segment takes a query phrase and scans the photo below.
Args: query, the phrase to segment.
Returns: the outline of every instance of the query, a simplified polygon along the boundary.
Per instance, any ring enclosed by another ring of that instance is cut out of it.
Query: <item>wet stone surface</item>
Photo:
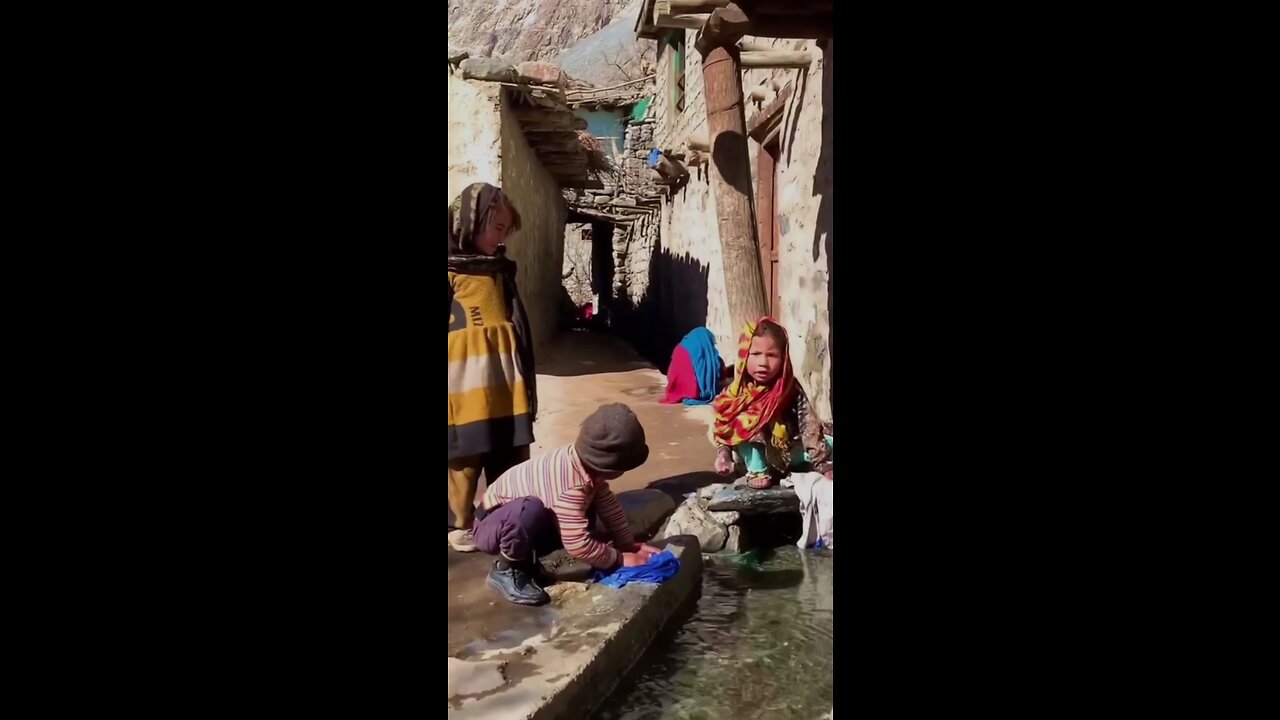
[[[799,513],[799,501],[793,489],[781,487],[758,489],[737,485],[719,489],[711,497],[706,509],[713,511],[737,511],[743,514],[786,513]]]

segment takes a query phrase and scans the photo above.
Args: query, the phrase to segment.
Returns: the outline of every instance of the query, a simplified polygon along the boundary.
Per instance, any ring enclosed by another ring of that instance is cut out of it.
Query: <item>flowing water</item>
[[[660,638],[642,659],[638,670],[626,680],[593,716],[593,720],[707,720],[723,718],[734,720],[819,720],[833,710],[833,559],[831,551],[801,551],[793,546],[770,551],[759,562],[754,554],[734,557],[708,555],[702,595],[692,616],[671,635]]]

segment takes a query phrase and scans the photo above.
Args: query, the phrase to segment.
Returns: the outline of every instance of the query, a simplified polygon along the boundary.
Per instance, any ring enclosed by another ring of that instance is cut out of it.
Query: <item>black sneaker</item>
[[[528,571],[512,564],[503,569],[496,560],[487,578],[487,584],[495,589],[510,602],[521,605],[535,606],[547,604],[551,600],[548,595],[533,579]]]

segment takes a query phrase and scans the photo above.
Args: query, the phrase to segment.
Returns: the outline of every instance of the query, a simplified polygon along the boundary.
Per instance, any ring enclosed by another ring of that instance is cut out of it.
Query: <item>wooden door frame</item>
[[[777,318],[780,311],[780,298],[779,277],[774,272],[775,263],[780,266],[780,232],[777,208],[777,160],[774,155],[774,147],[780,155],[780,142],[778,133],[773,133],[758,148],[757,165],[756,217],[758,245],[760,249],[762,278],[765,286],[766,301],[770,316]]]
[[[780,91],[775,99],[752,118],[748,125],[748,135],[758,143],[757,154],[755,203],[757,238],[761,257],[762,278],[766,294],[766,305],[771,316],[777,318],[781,310],[780,291],[780,268],[781,264],[779,215],[777,205],[777,165],[782,149],[782,122],[786,105],[792,93],[792,85],[788,84]],[[771,145],[777,148],[777,158],[770,151]],[[776,263],[779,270],[776,276],[773,271]]]

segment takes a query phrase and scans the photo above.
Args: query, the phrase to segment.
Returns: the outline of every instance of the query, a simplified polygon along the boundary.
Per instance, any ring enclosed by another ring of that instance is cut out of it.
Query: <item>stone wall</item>
[[[503,93],[501,102],[500,151],[501,185],[521,215],[522,227],[507,240],[508,256],[519,264],[517,280],[533,333],[536,352],[541,354],[558,329],[558,316],[564,292],[561,282],[563,263],[563,241],[566,218],[566,207],[558,182],[543,166],[534,151],[527,142],[507,95]]]
[[[519,264],[517,282],[530,319],[536,351],[541,351],[557,331],[557,313],[563,300],[562,275],[565,206],[558,183],[545,169],[524,138],[523,130],[512,112],[501,84],[465,79],[450,69],[448,81],[448,190],[450,203],[469,183],[488,182],[504,189],[521,215],[523,227],[507,240],[509,256]]]
[[[746,112],[748,122],[789,82],[793,92],[783,112],[781,156],[778,169],[778,211],[782,235],[779,253],[781,310],[779,319],[790,331],[792,365],[824,420],[833,421],[830,395],[832,374],[830,264],[833,228],[833,175],[832,170],[833,128],[832,75],[833,41],[820,48],[814,41],[745,38],[746,42],[786,49],[808,49],[816,58],[808,71],[795,69],[750,70],[744,73],[744,91],[765,85],[767,96],[763,102],[748,100]],[[676,327],[704,324],[715,333],[722,358],[729,364],[735,359],[739,329],[730,324],[714,199],[709,181],[709,167],[690,167],[691,180],[663,204],[657,268],[665,268],[652,276],[663,322]],[[659,57],[654,100],[654,143],[661,148],[679,152],[691,136],[707,137],[701,56],[693,46],[695,33],[688,31],[685,64],[685,112],[676,113],[671,103],[671,51],[666,48]],[[753,177],[760,144],[751,140]]]
[[[565,238],[563,268],[563,284],[575,307],[580,307],[595,300],[592,288],[592,233],[590,224],[568,224],[565,229]]]
[[[501,86],[490,83],[470,82],[450,70],[448,81],[448,184],[449,202],[456,198],[467,185],[476,182],[487,182],[497,185],[501,184],[501,123],[499,111]]]
[[[662,273],[665,257],[660,251],[661,199],[665,189],[656,183],[657,174],[646,166],[646,159],[654,144],[654,124],[652,120],[633,121],[628,118],[624,132],[624,143],[616,174],[604,178],[604,188],[580,192],[568,191],[566,196],[578,211],[597,219],[595,231],[593,282],[602,314],[613,331],[631,341],[639,351],[658,366],[666,368],[673,347],[687,329],[683,330],[662,316],[660,309],[664,302],[651,278]],[[569,291],[578,280],[567,278],[564,283]],[[568,243],[573,241],[573,230],[565,236]],[[610,236],[603,228],[613,228]]]

